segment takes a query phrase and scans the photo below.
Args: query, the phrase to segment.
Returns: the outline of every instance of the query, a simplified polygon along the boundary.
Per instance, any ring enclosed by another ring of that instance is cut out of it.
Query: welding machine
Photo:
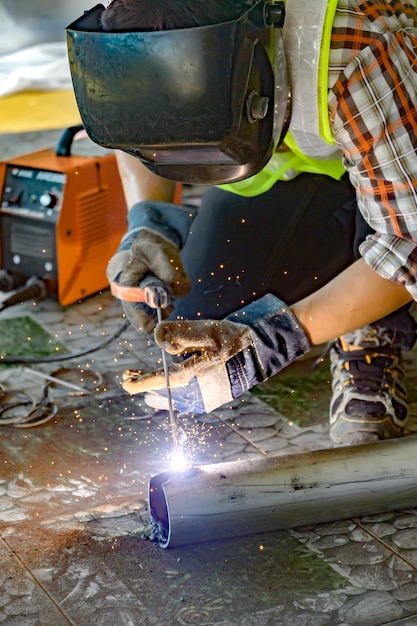
[[[55,150],[48,148],[0,163],[0,238],[1,270],[0,291],[13,290],[35,277],[45,285],[47,293],[56,293],[60,304],[67,305],[108,287],[106,272],[107,263],[118,247],[121,238],[127,228],[127,207],[114,153],[95,146],[87,139],[98,153],[94,156],[72,154],[75,145],[84,142],[72,140],[83,130],[82,125],[66,129]]]

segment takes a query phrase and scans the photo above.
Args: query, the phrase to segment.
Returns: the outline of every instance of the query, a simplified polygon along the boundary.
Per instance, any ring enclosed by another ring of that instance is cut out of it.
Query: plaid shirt
[[[330,118],[334,136],[344,155],[344,164],[356,189],[359,209],[375,233],[361,245],[360,252],[370,266],[383,277],[404,285],[417,301],[417,24],[416,8],[399,0],[367,0],[340,0],[333,25],[329,72],[329,96]]]

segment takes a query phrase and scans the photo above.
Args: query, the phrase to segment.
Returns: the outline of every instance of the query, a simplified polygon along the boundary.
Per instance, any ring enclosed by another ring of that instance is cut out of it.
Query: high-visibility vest
[[[345,171],[342,161],[342,154],[335,143],[330,125],[327,100],[328,94],[328,80],[331,33],[338,0],[287,0],[286,13],[283,30],[283,38],[292,94],[292,112],[289,130],[284,139],[283,145],[275,151],[267,165],[258,173],[245,180],[219,186],[224,189],[245,196],[254,196],[268,191],[278,180],[289,181],[302,172],[323,174],[339,179]]]

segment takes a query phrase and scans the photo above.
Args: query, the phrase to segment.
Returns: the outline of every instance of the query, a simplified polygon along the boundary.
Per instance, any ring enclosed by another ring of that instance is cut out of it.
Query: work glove
[[[133,206],[128,215],[128,231],[122,239],[119,249],[109,262],[107,270],[107,277],[110,284],[114,282],[124,286],[138,286],[146,276],[153,275],[162,281],[166,287],[172,303],[162,311],[163,318],[167,317],[173,310],[172,301],[185,296],[191,287],[191,282],[183,267],[180,255],[180,251],[186,240],[195,213],[194,209],[163,202],[145,201]],[[156,310],[143,303],[134,303],[121,300],[124,313],[136,330],[151,333],[156,324]]]
[[[286,305],[276,297],[269,294],[220,321],[211,320],[201,321],[177,321],[163,322],[156,327],[155,340],[162,349],[171,354],[182,355],[191,355],[182,362],[171,365],[169,369],[170,390],[173,409],[182,414],[199,414],[208,413],[238,397],[253,386],[266,380],[281,370],[310,349],[310,342],[298,321]],[[164,373],[160,371],[144,374],[139,371],[126,371],[123,376],[123,388],[131,394],[145,393],[145,402],[150,406],[160,409],[169,409]]]

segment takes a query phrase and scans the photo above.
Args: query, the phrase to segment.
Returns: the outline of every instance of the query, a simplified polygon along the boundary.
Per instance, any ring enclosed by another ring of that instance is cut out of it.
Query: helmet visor
[[[138,157],[154,172],[168,179],[197,184],[219,184],[243,179],[259,171],[270,158],[276,133],[274,126],[275,94],[274,73],[269,54],[275,29],[265,23],[265,2],[261,1],[237,20],[200,27],[160,31],[106,32],[99,23],[103,5],[98,5],[67,27],[68,51],[74,90],[85,129],[92,140],[102,146],[122,150]]]

